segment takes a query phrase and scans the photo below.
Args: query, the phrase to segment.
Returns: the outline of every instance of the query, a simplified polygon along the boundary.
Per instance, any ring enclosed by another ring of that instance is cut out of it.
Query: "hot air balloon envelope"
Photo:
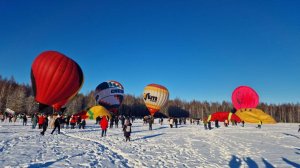
[[[231,121],[233,120],[237,122],[241,122],[241,119],[236,115],[232,113],[228,112],[218,112],[211,114],[211,116],[209,117],[209,121],[214,121],[219,120],[217,121],[224,122],[226,120]]]
[[[148,84],[144,89],[143,95],[143,99],[149,111],[152,116],[163,106],[165,105],[168,100],[169,96],[169,92],[167,88],[163,86],[156,84]]]
[[[59,111],[63,105],[64,106],[68,101],[68,99],[61,101],[51,106],[56,110],[54,111]]]
[[[235,114],[241,118],[241,120],[245,121],[247,123],[259,123],[257,122],[262,121],[263,124],[275,124],[276,122],[273,117],[272,117],[261,110],[259,109],[254,108],[250,109],[242,109],[238,110]]]
[[[100,117],[107,116],[110,118],[112,117],[110,113],[107,109],[102,106],[95,106],[91,108],[87,111],[88,120],[89,119],[93,120],[96,119],[99,115]]]
[[[122,85],[118,82],[114,81],[106,81],[108,82],[104,82],[98,85],[95,91],[95,98],[98,104],[104,107],[108,110],[112,112],[116,113],[123,100],[124,94],[124,89]]]
[[[69,99],[73,95],[78,92],[81,87],[83,83],[83,74],[81,69],[77,63],[71,59],[64,55],[58,52],[54,51],[46,51],[37,56],[32,64],[31,73],[31,77],[32,85],[35,97],[35,99],[37,102],[51,106],[59,102]]]
[[[232,102],[234,106],[237,110],[243,108],[256,108],[259,103],[259,97],[257,93],[251,88],[247,86],[240,86],[233,91],[232,96]]]

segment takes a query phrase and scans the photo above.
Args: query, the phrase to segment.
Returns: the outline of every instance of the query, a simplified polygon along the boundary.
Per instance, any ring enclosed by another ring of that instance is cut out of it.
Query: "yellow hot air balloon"
[[[111,117],[111,115],[108,110],[107,110],[102,106],[101,106],[97,105],[99,106],[94,106],[88,110],[87,114],[88,118],[88,119],[92,119],[92,120],[97,118],[98,116],[102,117],[105,116],[109,116],[110,119]]]
[[[169,92],[167,88],[163,86],[156,84],[148,84],[144,89],[143,95],[143,99],[149,111],[152,116],[156,113],[155,112],[159,111],[161,107],[165,105],[169,98]]]
[[[250,108],[248,109],[239,109],[235,114],[242,120],[246,122],[247,123],[259,123],[257,122],[262,121],[263,124],[275,124],[276,122],[273,117],[267,114],[261,110],[259,109],[254,108]]]

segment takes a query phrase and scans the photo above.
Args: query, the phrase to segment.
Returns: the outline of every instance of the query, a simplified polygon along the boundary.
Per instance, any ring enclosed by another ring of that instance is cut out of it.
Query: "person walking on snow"
[[[124,134],[126,140],[127,141],[125,142],[130,141],[131,128],[132,124],[131,124],[129,119],[127,119],[125,123],[123,128]]]
[[[45,115],[41,117],[45,118],[43,120],[42,126],[43,130],[41,133],[41,135],[44,135],[47,129],[48,125],[48,117]]]
[[[53,134],[56,129],[57,127],[58,129],[58,134],[60,134],[60,125],[61,121],[59,120],[61,120],[61,116],[59,115],[58,115],[54,122],[54,128],[52,132],[50,133]]]
[[[108,116],[105,116],[101,119],[100,124],[102,131],[102,135],[101,133],[102,137],[105,136],[106,136],[106,134],[108,126],[108,118],[107,120]]]

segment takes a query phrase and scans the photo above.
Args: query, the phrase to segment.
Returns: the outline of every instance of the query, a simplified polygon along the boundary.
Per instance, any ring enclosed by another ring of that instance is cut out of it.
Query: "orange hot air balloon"
[[[35,99],[39,103],[51,106],[57,103],[67,100],[78,92],[81,87],[83,83],[83,74],[81,69],[79,65],[74,61],[63,54],[56,51],[45,51],[40,54],[34,61],[32,65],[31,72],[31,78]]]
[[[158,111],[159,111],[161,107],[165,105],[169,98],[169,92],[167,88],[163,86],[156,84],[148,84],[144,89],[143,95],[143,99],[149,111],[152,116]]]

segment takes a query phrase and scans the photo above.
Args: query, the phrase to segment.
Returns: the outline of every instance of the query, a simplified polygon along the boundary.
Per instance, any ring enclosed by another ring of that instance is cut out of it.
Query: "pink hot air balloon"
[[[232,101],[233,105],[237,110],[243,108],[256,108],[259,103],[259,97],[255,90],[247,86],[240,86],[233,91],[232,96]]]

